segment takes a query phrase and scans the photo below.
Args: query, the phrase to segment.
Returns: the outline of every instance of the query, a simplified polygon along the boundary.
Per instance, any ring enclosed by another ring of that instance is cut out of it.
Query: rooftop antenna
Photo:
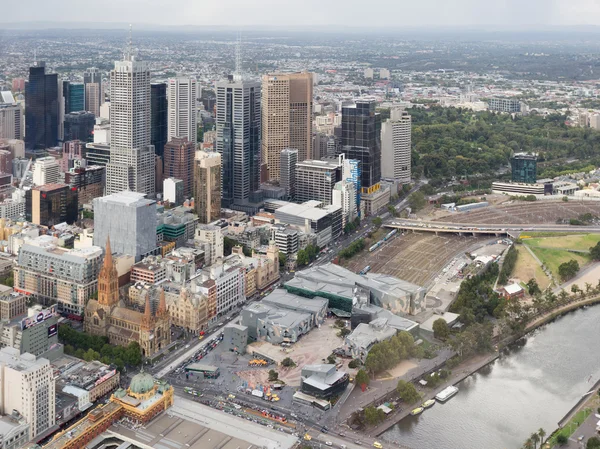
[[[132,58],[132,24],[129,24],[129,32],[128,41],[126,49],[125,58],[123,59],[127,59],[131,60]]]
[[[239,80],[242,78],[242,66],[241,43],[241,32],[238,36],[236,46],[235,70],[234,75],[234,79]]]
[[[34,66],[37,66],[37,49],[34,49]]]

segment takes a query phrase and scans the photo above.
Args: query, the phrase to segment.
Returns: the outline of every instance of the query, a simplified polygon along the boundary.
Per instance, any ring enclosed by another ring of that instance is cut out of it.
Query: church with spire
[[[110,239],[107,239],[105,258],[98,277],[98,299],[90,299],[86,305],[84,325],[86,332],[92,335],[104,336],[108,338],[111,345],[118,345],[125,346],[134,341],[139,343],[144,357],[150,357],[171,343],[170,318],[166,303],[164,290],[160,289],[160,298],[154,314],[149,296],[147,296],[143,312],[128,305],[124,300],[120,298],[117,271],[113,259],[110,246]]]

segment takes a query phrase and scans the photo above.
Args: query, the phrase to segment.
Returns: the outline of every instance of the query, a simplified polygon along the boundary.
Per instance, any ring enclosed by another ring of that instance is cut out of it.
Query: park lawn
[[[554,237],[532,238],[526,239],[523,241],[531,247],[535,246],[566,249],[587,251],[591,247],[595,246],[600,240],[600,234],[580,234],[576,235],[567,235]]]
[[[516,247],[518,255],[513,272],[511,276],[519,279],[524,282],[526,282],[530,279],[535,278],[541,290],[546,289],[551,282],[544,272],[541,267],[527,249],[521,245],[517,245]]]
[[[592,408],[586,407],[574,415],[564,427],[553,434],[551,438],[549,438],[548,443],[552,447],[557,445],[556,438],[557,440],[558,435],[562,434],[569,438],[587,418],[592,412]]]
[[[560,279],[558,272],[558,268],[561,264],[569,261],[572,259],[576,260],[582,269],[590,260],[590,256],[586,254],[574,253],[560,249],[554,249],[542,248],[531,246],[530,248],[545,266],[552,272],[555,279]]]

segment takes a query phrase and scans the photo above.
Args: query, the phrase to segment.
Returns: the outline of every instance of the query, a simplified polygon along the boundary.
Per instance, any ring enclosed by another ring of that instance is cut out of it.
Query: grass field
[[[550,284],[550,280],[543,271],[541,267],[525,247],[521,245],[516,246],[518,254],[517,261],[511,277],[517,278],[526,283],[530,279],[535,278],[542,291]]]
[[[587,251],[591,247],[596,245],[600,240],[600,234],[579,234],[575,235],[566,235],[555,237],[527,238],[522,241],[531,247],[539,247],[565,249]]]
[[[551,447],[557,446],[557,439],[559,434],[565,435],[568,439],[576,431],[578,427],[592,412],[592,408],[584,408],[577,413],[564,427],[554,434],[552,436],[548,441]]]
[[[570,261],[571,259],[575,259],[579,264],[581,268],[590,261],[589,255],[577,253],[573,253],[563,249],[558,249],[542,248],[534,246],[530,246],[531,249],[544,265],[552,272],[555,279],[560,279],[558,272],[558,267],[563,263]]]

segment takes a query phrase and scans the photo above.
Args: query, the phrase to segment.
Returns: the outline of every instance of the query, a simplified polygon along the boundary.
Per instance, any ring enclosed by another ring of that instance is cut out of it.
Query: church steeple
[[[148,330],[152,328],[153,322],[153,318],[151,309],[151,305],[150,296],[147,292],[146,297],[144,316],[142,317],[142,321],[141,323],[142,327]]]
[[[166,305],[165,292],[163,288],[160,288],[160,298],[158,307],[157,312],[157,316],[162,317],[168,315],[167,307]]]
[[[111,307],[117,304],[119,300],[118,281],[118,274],[112,257],[112,253],[110,245],[110,239],[108,236],[107,238],[105,254],[103,266],[100,271],[98,278],[98,301],[100,305],[107,307]]]

